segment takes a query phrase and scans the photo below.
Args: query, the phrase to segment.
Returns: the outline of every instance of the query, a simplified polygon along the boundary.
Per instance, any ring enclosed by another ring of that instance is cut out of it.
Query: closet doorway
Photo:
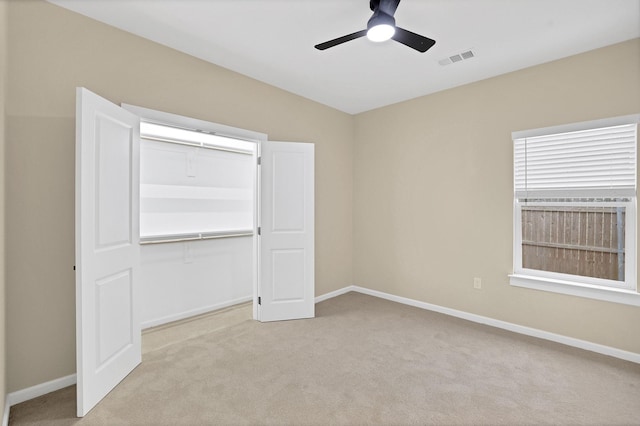
[[[190,317],[252,300],[254,289],[254,231],[257,227],[256,208],[258,139],[232,138],[208,131],[189,129],[183,119],[166,117],[163,123],[147,121],[150,115],[158,116],[157,112],[146,110],[145,116],[141,116],[140,131],[140,248],[141,325],[143,329]]]
[[[140,363],[143,307],[147,302],[148,326],[215,309],[219,304],[192,307],[195,296],[175,310],[177,294],[188,292],[190,275],[210,281],[217,272],[216,265],[224,265],[231,283],[233,274],[251,272],[251,294],[228,292],[226,304],[245,299],[253,300],[253,317],[260,321],[311,318],[314,314],[314,144],[268,141],[265,135],[129,105],[118,106],[83,88],[78,88],[76,119],[76,321],[78,417],[82,417]],[[143,298],[144,268],[149,268],[148,283],[155,283],[168,274],[172,264],[175,268],[171,285],[178,286],[158,297],[165,306],[159,308]],[[208,243],[224,241],[250,241],[250,255],[231,244],[223,250]],[[155,158],[144,172],[140,173],[142,152]],[[158,126],[179,130],[184,137],[157,133]],[[251,175],[231,171],[232,164],[244,165]],[[188,266],[201,259],[202,263],[187,273]],[[211,169],[228,169],[214,177]],[[153,270],[154,265],[164,269],[159,272]],[[141,125],[145,141],[141,142]]]

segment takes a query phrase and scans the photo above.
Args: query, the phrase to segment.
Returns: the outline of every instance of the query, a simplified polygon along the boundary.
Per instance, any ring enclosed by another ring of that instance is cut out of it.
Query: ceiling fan
[[[319,50],[324,50],[361,37],[366,36],[375,43],[392,39],[420,52],[425,52],[435,44],[435,40],[420,35],[396,26],[394,16],[400,0],[370,0],[370,8],[373,13],[367,24],[367,29],[350,34],[316,45],[315,48]]]

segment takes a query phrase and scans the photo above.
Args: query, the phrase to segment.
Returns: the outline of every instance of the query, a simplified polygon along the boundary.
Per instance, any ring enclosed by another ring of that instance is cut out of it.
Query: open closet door
[[[275,142],[262,142],[261,147],[261,167],[260,174],[261,182],[260,221],[261,225],[259,271],[259,293],[258,320],[263,321],[271,321],[308,318],[314,317],[315,310],[314,277],[314,145],[307,143]]]
[[[141,331],[136,306],[136,277],[139,266],[139,124],[138,117],[83,88],[78,88],[76,95],[76,291],[77,415],[83,417],[131,371],[141,362]]]

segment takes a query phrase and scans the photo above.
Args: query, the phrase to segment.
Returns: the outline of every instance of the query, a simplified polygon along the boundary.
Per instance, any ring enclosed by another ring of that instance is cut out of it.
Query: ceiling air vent
[[[475,56],[473,52],[474,51],[469,50],[464,52],[463,52],[460,54],[463,59],[469,59],[474,57]]]
[[[469,59],[475,57],[475,53],[471,50],[467,50],[462,52],[461,52],[439,60],[439,64],[443,66]]]

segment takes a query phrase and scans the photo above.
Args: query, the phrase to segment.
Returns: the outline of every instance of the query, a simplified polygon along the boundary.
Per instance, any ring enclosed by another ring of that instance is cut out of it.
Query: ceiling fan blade
[[[357,32],[347,35],[325,42],[315,45],[315,48],[319,50],[324,50],[329,48],[361,37],[366,35],[367,30],[362,30]]]
[[[420,52],[424,53],[433,46],[436,42],[431,39],[401,28],[396,26],[396,31],[392,38],[397,41],[403,44]]]

